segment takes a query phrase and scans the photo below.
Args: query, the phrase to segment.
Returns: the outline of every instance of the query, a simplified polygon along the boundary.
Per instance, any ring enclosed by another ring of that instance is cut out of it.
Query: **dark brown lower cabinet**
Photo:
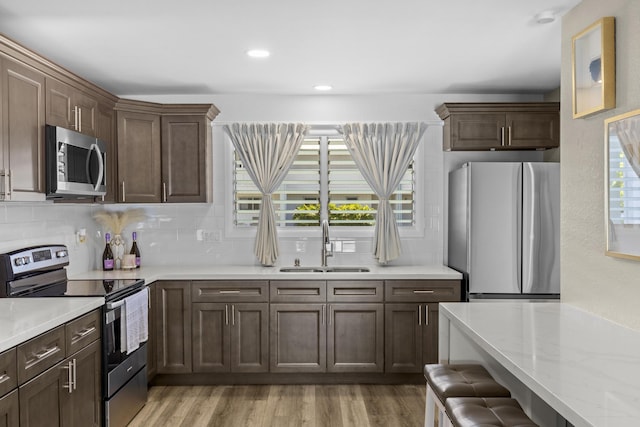
[[[384,313],[383,304],[374,303],[370,304],[355,303],[347,304],[328,304],[327,365],[327,372],[384,372],[384,346],[383,342],[384,336]]]
[[[19,387],[20,427],[43,427],[70,426],[74,427],[99,426],[101,413],[101,400],[100,341],[96,341]],[[75,386],[72,384],[75,377]]]
[[[385,371],[397,373],[415,373],[422,372],[424,364],[437,362],[438,356],[437,340],[438,328],[438,303],[423,304],[409,303],[391,303],[385,305]]]
[[[192,365],[191,314],[191,304],[190,281],[161,281],[156,283],[156,296],[154,312],[155,312],[157,333],[156,332],[157,373],[192,373]]]
[[[268,303],[193,303],[192,308],[193,364],[193,372],[226,372],[249,373],[268,372]]]
[[[0,427],[19,427],[19,407],[18,390],[15,390],[0,398]]]
[[[270,305],[270,372],[326,372],[326,344],[327,340],[326,325],[326,304],[314,303],[300,303],[282,304],[278,303]]]

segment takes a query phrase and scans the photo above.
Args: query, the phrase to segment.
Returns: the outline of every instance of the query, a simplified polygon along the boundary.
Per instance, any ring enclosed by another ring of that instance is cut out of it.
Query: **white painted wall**
[[[605,257],[604,164],[604,119],[640,108],[640,25],[640,0],[584,0],[563,17],[562,28],[561,131],[562,138],[561,153],[562,198],[561,229],[562,300],[635,329],[640,329],[640,312],[637,305],[640,300],[640,262]],[[616,56],[617,108],[582,119],[572,120],[571,37],[604,16],[614,16],[616,20]]]
[[[240,121],[303,121],[309,123],[339,123],[349,121],[439,121],[434,109],[443,102],[515,101],[540,101],[542,97],[533,95],[500,95],[403,94],[370,96],[259,96],[246,95],[129,97],[156,102],[213,102],[222,112],[214,121],[213,134],[214,195],[213,204],[161,204],[93,206],[43,203],[30,205],[0,204],[0,249],[14,249],[25,244],[63,242],[71,247],[71,272],[98,269],[103,246],[103,230],[90,218],[94,212],[101,209],[118,210],[137,207],[144,208],[150,218],[137,228],[144,265],[180,264],[185,266],[206,264],[223,265],[255,265],[252,236],[240,236],[224,223],[232,208],[225,195],[230,163],[228,144],[219,124]],[[512,155],[497,153],[442,153],[442,127],[430,127],[426,134],[422,153],[426,160],[423,197],[425,208],[422,228],[403,237],[403,255],[393,263],[400,265],[423,264],[442,264],[444,260],[445,220],[445,182],[449,168],[467,158],[492,160]],[[302,238],[281,232],[279,265],[291,265],[297,256],[305,265],[318,264],[320,256],[320,238],[318,230],[318,236],[312,235]],[[371,237],[346,235],[333,227],[332,236],[356,240],[357,253],[353,254],[337,254],[329,260],[330,264],[372,264]],[[76,244],[74,232],[81,227],[88,228],[88,238],[85,244]],[[198,228],[212,233],[213,241],[198,241],[195,234]],[[306,253],[296,252],[296,243],[305,239]],[[133,225],[123,233],[129,246]]]

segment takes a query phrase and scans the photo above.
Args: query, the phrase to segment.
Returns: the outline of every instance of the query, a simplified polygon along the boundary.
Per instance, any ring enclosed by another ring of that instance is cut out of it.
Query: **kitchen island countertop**
[[[443,265],[421,266],[365,266],[371,270],[367,272],[280,272],[280,267],[245,266],[241,265],[223,266],[144,266],[139,269],[129,270],[116,270],[107,272],[99,270],[73,274],[69,279],[127,279],[144,278],[147,284],[160,280],[394,280],[462,280],[462,275],[458,272]]]
[[[506,381],[514,377],[574,426],[637,426],[640,419],[640,332],[619,325],[566,303],[496,302],[442,303],[440,307],[440,360],[452,362],[477,360],[469,355],[474,352],[490,369],[498,367],[509,373],[501,378]],[[522,398],[520,404],[527,405],[529,398]],[[520,388],[515,384],[513,388],[512,393]]]
[[[63,297],[49,297],[45,298],[0,298],[0,353],[39,335],[103,305],[105,298],[97,297],[83,297],[79,298]]]

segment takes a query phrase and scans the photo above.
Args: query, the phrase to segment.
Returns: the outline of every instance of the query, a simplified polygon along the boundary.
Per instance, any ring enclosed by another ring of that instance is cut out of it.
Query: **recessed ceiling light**
[[[313,88],[318,91],[329,91],[333,89],[334,88],[330,85],[315,85]]]
[[[265,58],[270,56],[270,52],[264,49],[251,49],[246,52],[247,55],[252,58]]]

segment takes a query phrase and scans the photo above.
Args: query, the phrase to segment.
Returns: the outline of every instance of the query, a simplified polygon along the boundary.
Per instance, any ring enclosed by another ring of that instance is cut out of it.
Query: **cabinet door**
[[[37,71],[7,59],[1,62],[2,74],[1,78],[2,108],[2,117],[1,121],[3,169],[10,171],[9,183],[5,188],[9,188],[10,192],[4,195],[4,200],[44,200],[44,166],[45,82],[44,75]]]
[[[520,149],[525,148],[535,149],[540,148],[553,148],[559,146],[559,114],[557,113],[507,113],[506,120],[508,131],[507,146]]]
[[[118,201],[132,203],[161,202],[161,158],[160,117],[156,114],[147,114],[122,111],[117,111],[118,143],[117,147],[118,155]]]
[[[423,350],[423,346],[422,342],[423,338],[421,305],[417,304],[398,304],[394,303],[385,305],[385,372],[392,372],[409,373],[422,371]]]
[[[67,85],[57,80],[50,78],[46,78],[46,123],[55,126],[60,126],[69,129],[75,130],[75,114],[72,97],[73,97],[71,88]]]
[[[19,389],[20,427],[53,427],[66,426],[70,424],[69,415],[69,371],[70,367],[68,363],[62,362],[23,385]]]
[[[301,303],[297,304],[271,304],[270,309],[270,372],[324,372],[326,368],[326,304],[319,304]]]
[[[229,304],[221,303],[193,303],[192,309],[193,363],[193,372],[230,372],[231,368],[230,357],[231,351],[229,322],[230,312],[231,309]]]
[[[47,98],[46,103],[46,122],[51,125],[58,126],[77,131],[90,136],[96,136],[96,123],[98,103],[95,99],[75,88],[52,78],[46,78],[46,85]]]
[[[14,390],[14,391],[6,395],[0,399],[0,427],[19,427],[19,407],[18,390]]]
[[[186,116],[162,116],[162,202],[209,202],[208,161],[208,148],[207,139],[208,133],[206,117],[185,115]]]
[[[384,348],[383,341],[384,337],[383,304],[338,304],[328,304],[327,367],[328,372],[384,372]]]
[[[179,281],[174,282],[168,281],[156,282],[156,298],[157,356],[157,373],[188,373],[192,372],[191,337],[191,315],[190,286],[189,282]]]
[[[423,364],[438,363],[438,321],[439,307],[438,303],[422,304],[423,315],[422,319],[423,335]]]
[[[156,285],[154,282],[149,285],[150,299],[150,304],[148,316],[148,327],[147,354],[147,378],[148,382],[151,382],[157,372],[157,352],[156,335],[158,330],[156,325],[157,321],[156,317],[158,311],[156,307],[157,296]]]
[[[69,403],[68,407],[70,423],[69,426],[78,427],[92,426],[96,427],[100,426],[101,418],[101,405],[102,401],[101,390],[101,346],[100,341],[95,341],[70,357],[74,364],[75,376],[75,386],[73,390],[69,395]]]
[[[501,148],[503,144],[503,135],[505,131],[505,113],[463,113],[452,115],[450,121],[450,145],[452,150],[485,150],[495,148]]]
[[[117,199],[117,155],[115,131],[115,112],[112,106],[103,104],[99,104],[96,111],[96,137],[107,144],[106,157],[107,166],[105,171],[106,175],[107,192],[104,198],[104,202],[115,202]]]
[[[268,335],[268,303],[239,303],[231,305],[231,368],[232,372],[243,372],[247,373],[264,372],[268,372],[269,367],[268,364],[269,346]]]

